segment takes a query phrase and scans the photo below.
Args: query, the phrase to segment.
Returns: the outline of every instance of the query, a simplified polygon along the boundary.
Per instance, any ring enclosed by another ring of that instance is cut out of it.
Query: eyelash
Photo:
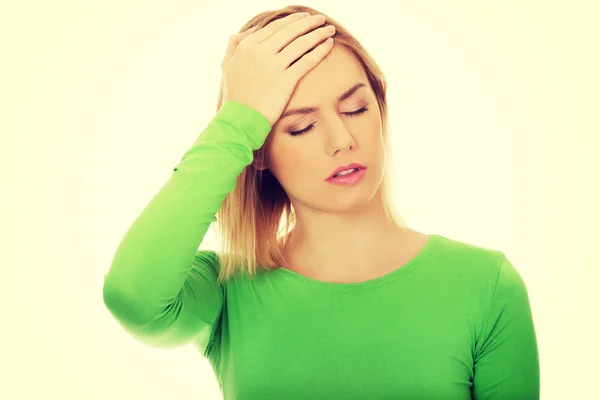
[[[365,106],[357,110],[352,112],[342,113],[349,116],[350,117],[355,117],[368,111],[370,109],[369,108]],[[296,131],[289,131],[290,135],[293,136],[297,136],[307,132],[311,130],[314,126],[314,124],[312,124],[306,128],[302,130]]]

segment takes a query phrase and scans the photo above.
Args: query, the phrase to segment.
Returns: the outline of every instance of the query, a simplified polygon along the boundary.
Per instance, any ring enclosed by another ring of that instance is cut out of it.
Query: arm
[[[104,281],[103,294],[105,305],[121,326],[137,339],[152,346],[163,347],[180,346],[203,334],[202,341],[207,341],[222,309],[224,291],[217,279],[219,269],[216,254],[210,251],[198,251],[199,246],[227,194],[235,188],[237,177],[253,159],[252,151],[261,148],[272,126],[264,116],[252,108],[240,103],[227,101],[173,170],[172,175],[129,228],[119,245]]]
[[[483,330],[475,346],[474,373],[472,392],[472,399],[477,400],[507,399],[514,400],[536,400],[540,398],[540,382],[539,359],[535,329],[526,286],[520,274],[504,255],[500,266],[495,290],[493,294],[489,311]]]

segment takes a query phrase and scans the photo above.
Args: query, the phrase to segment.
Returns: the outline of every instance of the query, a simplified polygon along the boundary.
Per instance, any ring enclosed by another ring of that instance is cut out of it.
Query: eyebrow
[[[311,106],[309,107],[304,107],[293,109],[288,110],[282,115],[280,119],[287,117],[292,115],[305,114],[311,113],[318,110],[319,108],[315,106]],[[362,87],[367,86],[363,83],[357,83],[346,91],[340,96],[338,97],[338,101],[342,101],[353,95],[356,91]]]

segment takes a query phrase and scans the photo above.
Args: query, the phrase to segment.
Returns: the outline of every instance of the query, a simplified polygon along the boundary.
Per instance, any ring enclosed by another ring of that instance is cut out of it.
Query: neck
[[[388,219],[377,201],[373,199],[367,206],[359,210],[343,213],[318,213],[318,219],[314,212],[297,214],[297,221],[296,225],[289,235],[284,251],[285,257],[289,262],[288,266],[292,269],[302,269],[305,273],[328,271],[334,274],[338,273],[343,274],[350,270],[356,271],[365,269],[372,265],[373,257],[390,251],[390,248],[397,248],[398,243],[402,243],[409,229],[398,226]]]

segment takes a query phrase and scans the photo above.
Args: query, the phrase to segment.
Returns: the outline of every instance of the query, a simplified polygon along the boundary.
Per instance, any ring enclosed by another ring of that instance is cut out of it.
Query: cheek
[[[364,140],[364,151],[369,154],[364,156],[373,159],[379,159],[384,156],[385,148],[385,144],[383,136],[382,125],[381,120],[378,115],[373,118],[369,118],[364,129],[365,133]]]
[[[302,166],[310,165],[309,155],[300,147],[296,144],[290,143],[289,146],[280,144],[272,147],[270,155],[272,168],[276,175],[284,179],[287,177],[294,176],[302,174],[306,174],[306,167],[302,168],[298,167],[304,165]]]
[[[381,136],[382,134],[382,124],[381,119],[378,114],[376,114],[369,118],[367,122],[368,126],[368,130],[372,135],[377,136]]]
[[[361,146],[364,146],[364,151],[370,151],[378,146],[378,143],[382,141],[382,126],[380,118],[376,115],[371,115],[358,122],[353,126],[353,130],[356,134],[356,138]]]

